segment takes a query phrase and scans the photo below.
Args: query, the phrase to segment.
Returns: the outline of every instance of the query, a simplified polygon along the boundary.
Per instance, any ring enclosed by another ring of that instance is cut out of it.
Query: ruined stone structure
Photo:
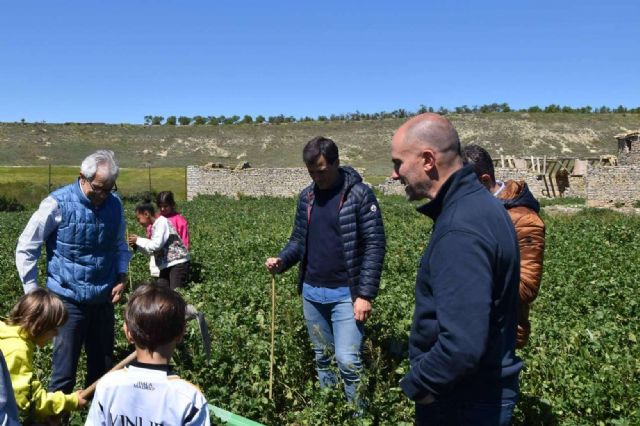
[[[218,164],[209,164],[205,166],[187,166],[187,199],[191,200],[198,195],[209,195],[218,194],[232,197],[236,197],[240,195],[258,197],[264,196],[281,197],[296,197],[302,189],[311,183],[311,179],[306,168],[250,168],[248,163],[242,163],[234,169],[225,168]],[[356,170],[363,176],[363,169]]]
[[[587,206],[594,207],[634,207],[640,200],[640,130],[614,136],[618,142],[618,152],[617,165],[589,168],[587,183]]]
[[[226,168],[218,168],[194,166],[187,166],[187,199],[192,200],[195,196],[203,194],[219,194],[234,197],[241,195],[260,197],[258,196],[292,197],[296,195],[311,182],[308,172],[305,168],[248,168],[235,170]]]
[[[640,165],[640,130],[624,133],[615,136],[618,142],[618,164],[623,165]]]
[[[575,197],[586,198],[586,163],[591,162],[597,162],[599,159],[577,160],[569,158],[546,158],[542,157],[518,158],[502,155],[500,159],[494,159],[495,174],[496,179],[504,181],[509,180],[526,181],[535,198]],[[385,195],[404,195],[404,188],[399,182],[388,179],[377,188]]]
[[[494,160],[496,178],[502,180],[525,180],[535,198],[573,197],[586,198],[588,207],[631,207],[640,203],[640,130],[615,136],[618,141],[618,157],[609,155],[586,159],[537,157],[523,158],[504,156]],[[198,194],[218,194],[235,197],[239,195],[258,196],[293,197],[311,182],[306,168],[286,168],[254,169],[247,163],[242,163],[234,169],[225,168],[220,164],[209,164],[203,167],[193,166],[187,167],[187,199],[190,200]],[[405,195],[404,188],[398,181],[388,179],[377,188],[385,195]],[[358,171],[364,176],[363,170]]]

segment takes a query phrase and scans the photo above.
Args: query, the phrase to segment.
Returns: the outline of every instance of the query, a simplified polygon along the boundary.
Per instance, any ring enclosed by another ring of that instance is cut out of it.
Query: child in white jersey
[[[171,373],[169,362],[176,346],[182,338],[185,328],[185,302],[179,294],[168,288],[155,285],[142,285],[133,293],[125,308],[124,321],[124,331],[127,339],[136,346],[137,359],[125,369],[109,373],[99,381],[87,420],[85,425],[210,425],[209,416],[206,399],[197,387]]]
[[[170,221],[163,216],[155,217],[155,207],[149,202],[144,202],[137,205],[135,211],[137,221],[144,228],[151,226],[151,238],[144,238],[134,234],[130,235],[128,241],[131,247],[140,249],[146,254],[154,256],[155,264],[159,270],[159,277],[156,283],[163,286],[168,286],[172,289],[185,286],[188,278],[190,255],[182,240]]]

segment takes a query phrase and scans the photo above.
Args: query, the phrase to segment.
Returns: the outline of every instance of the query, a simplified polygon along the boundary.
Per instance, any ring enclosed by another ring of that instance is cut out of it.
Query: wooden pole
[[[273,378],[274,358],[275,338],[274,340],[275,332],[275,310],[276,306],[275,289],[275,274],[272,274],[271,289],[271,300],[272,304],[271,309],[271,341],[270,364],[270,368],[269,391],[269,399],[273,401]]]
[[[136,352],[134,351],[123,360],[111,369],[109,372],[111,372],[122,369],[136,359]],[[81,391],[80,396],[84,399],[90,396],[94,392],[96,387],[99,380],[96,380],[87,388]]]

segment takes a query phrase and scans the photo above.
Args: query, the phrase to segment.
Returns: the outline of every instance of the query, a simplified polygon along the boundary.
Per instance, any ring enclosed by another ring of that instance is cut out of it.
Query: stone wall
[[[590,165],[585,176],[556,176],[542,175],[533,170],[497,167],[494,172],[499,180],[525,180],[533,194],[538,199],[558,197],[560,196],[586,198],[588,206],[599,207],[632,206],[640,200],[640,165],[595,167]],[[306,168],[283,168],[234,170],[225,168],[187,166],[187,199],[190,200],[200,194],[218,194],[234,197],[240,195],[255,196],[294,197],[311,182]],[[397,181],[388,179],[377,188],[385,195],[405,195],[404,187]]]
[[[494,169],[496,178],[503,181],[510,180],[524,180],[527,184],[530,190],[536,198],[551,198],[561,196],[560,191],[562,189],[562,196],[567,197],[575,197],[586,198],[586,179],[582,176],[568,176],[568,186],[562,184],[557,177],[550,178],[548,175],[544,176],[533,171],[514,168],[499,167]],[[377,186],[380,192],[386,195],[405,195],[403,184],[402,186],[399,181],[388,179],[383,183]]]
[[[586,190],[587,206],[592,207],[630,207],[640,200],[640,166],[635,165],[633,166],[599,167],[589,168]]]
[[[187,199],[191,200],[196,196],[202,194],[219,194],[234,197],[239,195],[254,196],[294,197],[311,182],[308,172],[305,168],[250,168],[242,170],[193,166],[187,166]]]
[[[191,200],[198,195],[209,195],[218,194],[233,197],[240,195],[259,197],[263,196],[282,197],[295,197],[307,186],[311,183],[311,179],[306,168],[256,168],[234,169],[224,168],[218,165],[214,167],[206,166],[187,166],[187,199]],[[355,169],[364,179],[363,169]]]
[[[618,140],[618,164],[627,166],[628,165],[640,165],[640,136],[637,132],[633,132],[629,135],[626,135]]]

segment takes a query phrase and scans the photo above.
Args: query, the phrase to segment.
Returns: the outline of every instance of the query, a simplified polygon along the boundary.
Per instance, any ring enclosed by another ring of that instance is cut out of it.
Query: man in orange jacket
[[[520,307],[518,318],[516,348],[523,348],[527,343],[531,329],[529,318],[530,305],[538,295],[542,275],[545,240],[545,225],[539,215],[540,206],[524,181],[517,182],[513,180],[503,182],[496,180],[492,160],[488,152],[479,146],[471,144],[462,149],[465,163],[472,164],[481,183],[495,196],[503,202],[515,227],[520,249],[520,283],[519,287]]]

